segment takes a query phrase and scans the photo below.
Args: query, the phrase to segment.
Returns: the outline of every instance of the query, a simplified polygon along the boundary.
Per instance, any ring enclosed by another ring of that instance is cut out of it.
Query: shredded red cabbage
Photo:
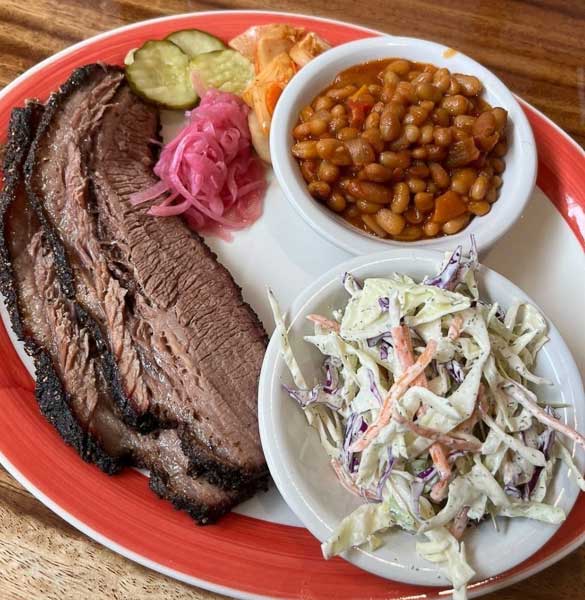
[[[262,212],[262,200],[266,188],[265,171],[262,161],[253,153],[247,119],[249,108],[237,95],[210,90],[203,95],[200,105],[188,114],[189,122],[173,140],[164,146],[153,170],[161,181],[147,189],[132,195],[130,199],[133,204],[156,201],[148,211],[150,215],[163,217],[181,214],[192,229],[231,240],[231,231],[242,229],[250,225],[260,217]]]

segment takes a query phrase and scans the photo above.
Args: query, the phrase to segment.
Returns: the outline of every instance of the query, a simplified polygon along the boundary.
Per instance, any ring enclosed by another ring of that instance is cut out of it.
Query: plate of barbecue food
[[[568,554],[585,540],[583,485],[582,377],[585,371],[582,300],[585,239],[584,152],[559,129],[471,59],[433,43],[391,36],[347,23],[283,13],[232,11],[181,15],[137,23],[78,43],[35,66],[0,92],[0,139],[3,145],[0,243],[2,436],[0,462],[29,491],[68,522],[115,552],[184,582],[238,598],[426,598],[478,596],[528,577]],[[516,543],[517,523],[534,523],[536,533],[514,562],[473,570],[477,548]],[[398,546],[388,566],[371,567],[363,557],[383,556],[396,526],[420,546],[423,559]],[[314,299],[325,273],[348,295]],[[352,517],[333,532],[319,502]],[[344,53],[342,45],[359,41],[361,50]],[[298,321],[312,320],[310,337]],[[285,417],[281,430],[272,412]]]

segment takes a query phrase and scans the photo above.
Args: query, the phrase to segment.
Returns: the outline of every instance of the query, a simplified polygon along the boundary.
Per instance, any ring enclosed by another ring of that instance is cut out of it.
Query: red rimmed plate
[[[241,509],[244,514],[230,514],[216,526],[196,527],[190,519],[150,493],[145,476],[132,470],[115,477],[107,477],[95,468],[82,462],[40,415],[34,397],[32,379],[18,355],[6,330],[0,326],[0,400],[4,408],[0,413],[0,462],[32,493],[69,522],[104,545],[140,563],[183,581],[237,597],[375,599],[438,598],[440,589],[402,585],[363,573],[340,559],[324,562],[318,544],[291,516],[276,495],[261,497]],[[538,189],[521,221],[485,258],[486,262],[525,289],[542,306],[563,334],[584,374],[585,370],[585,342],[580,334],[585,324],[581,306],[585,293],[582,275],[585,265],[585,153],[540,113],[524,104],[535,134],[540,155]],[[289,14],[239,11],[175,16],[137,24],[89,39],[52,57],[21,76],[0,94],[0,138],[4,140],[10,109],[32,97],[45,98],[62,83],[76,66],[95,61],[121,63],[127,51],[149,38],[160,38],[174,30],[195,27],[227,39],[255,24],[285,21],[312,29],[335,44],[378,34],[349,24]],[[261,293],[269,281],[281,298],[291,298],[319,273],[348,256],[317,237],[291,211],[273,181],[266,202],[265,214],[258,224],[228,245],[216,241],[212,244],[266,324],[270,320]],[[486,593],[529,576],[556,561],[585,541],[585,497],[581,495],[567,521],[547,544],[523,564],[499,577],[472,585],[472,594]]]

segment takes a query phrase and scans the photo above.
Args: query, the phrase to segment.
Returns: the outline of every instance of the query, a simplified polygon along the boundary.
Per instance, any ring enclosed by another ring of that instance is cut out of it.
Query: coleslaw
[[[567,442],[571,441],[585,449],[585,437],[556,418],[555,405],[544,403],[533,390],[550,383],[533,372],[537,354],[547,340],[547,322],[534,306],[517,301],[505,311],[496,303],[487,302],[480,297],[475,275],[479,266],[474,241],[468,257],[460,247],[446,257],[439,273],[418,283],[402,273],[359,281],[346,272],[342,282],[349,296],[346,306],[328,315],[307,315],[314,324],[314,334],[303,338],[323,353],[323,381],[308,385],[291,350],[285,320],[274,295],[268,291],[284,358],[295,385],[283,387],[302,409],[309,423],[315,428],[340,484],[365,502],[343,520],[321,548],[325,559],[366,544],[375,549],[384,542],[380,534],[394,526],[416,535],[416,550],[420,556],[436,565],[452,582],[454,599],[466,599],[468,582],[476,575],[465,557],[464,531],[487,519],[525,517],[556,525],[566,519],[562,509],[547,502],[547,493],[557,460],[565,463],[580,489],[585,491],[585,480],[578,470]]]

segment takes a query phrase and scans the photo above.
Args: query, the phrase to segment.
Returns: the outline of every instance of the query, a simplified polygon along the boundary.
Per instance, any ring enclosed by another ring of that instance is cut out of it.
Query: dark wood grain
[[[444,43],[473,57],[496,73],[513,91],[544,112],[585,147],[585,3],[581,0],[468,0],[464,2],[444,0],[382,0],[366,3],[349,0],[279,0],[270,2],[214,0],[203,1],[181,0],[0,0],[0,87],[5,85],[40,60],[77,41],[121,25],[161,15],[192,11],[235,8],[285,10],[342,19],[401,35],[421,37]],[[0,469],[0,598],[14,600],[87,599],[99,600],[148,598],[160,600],[215,599],[221,596],[191,588],[142,568],[102,548],[65,523],[28,494],[4,471]],[[526,582],[485,597],[489,600],[548,600],[585,598],[585,547]]]

